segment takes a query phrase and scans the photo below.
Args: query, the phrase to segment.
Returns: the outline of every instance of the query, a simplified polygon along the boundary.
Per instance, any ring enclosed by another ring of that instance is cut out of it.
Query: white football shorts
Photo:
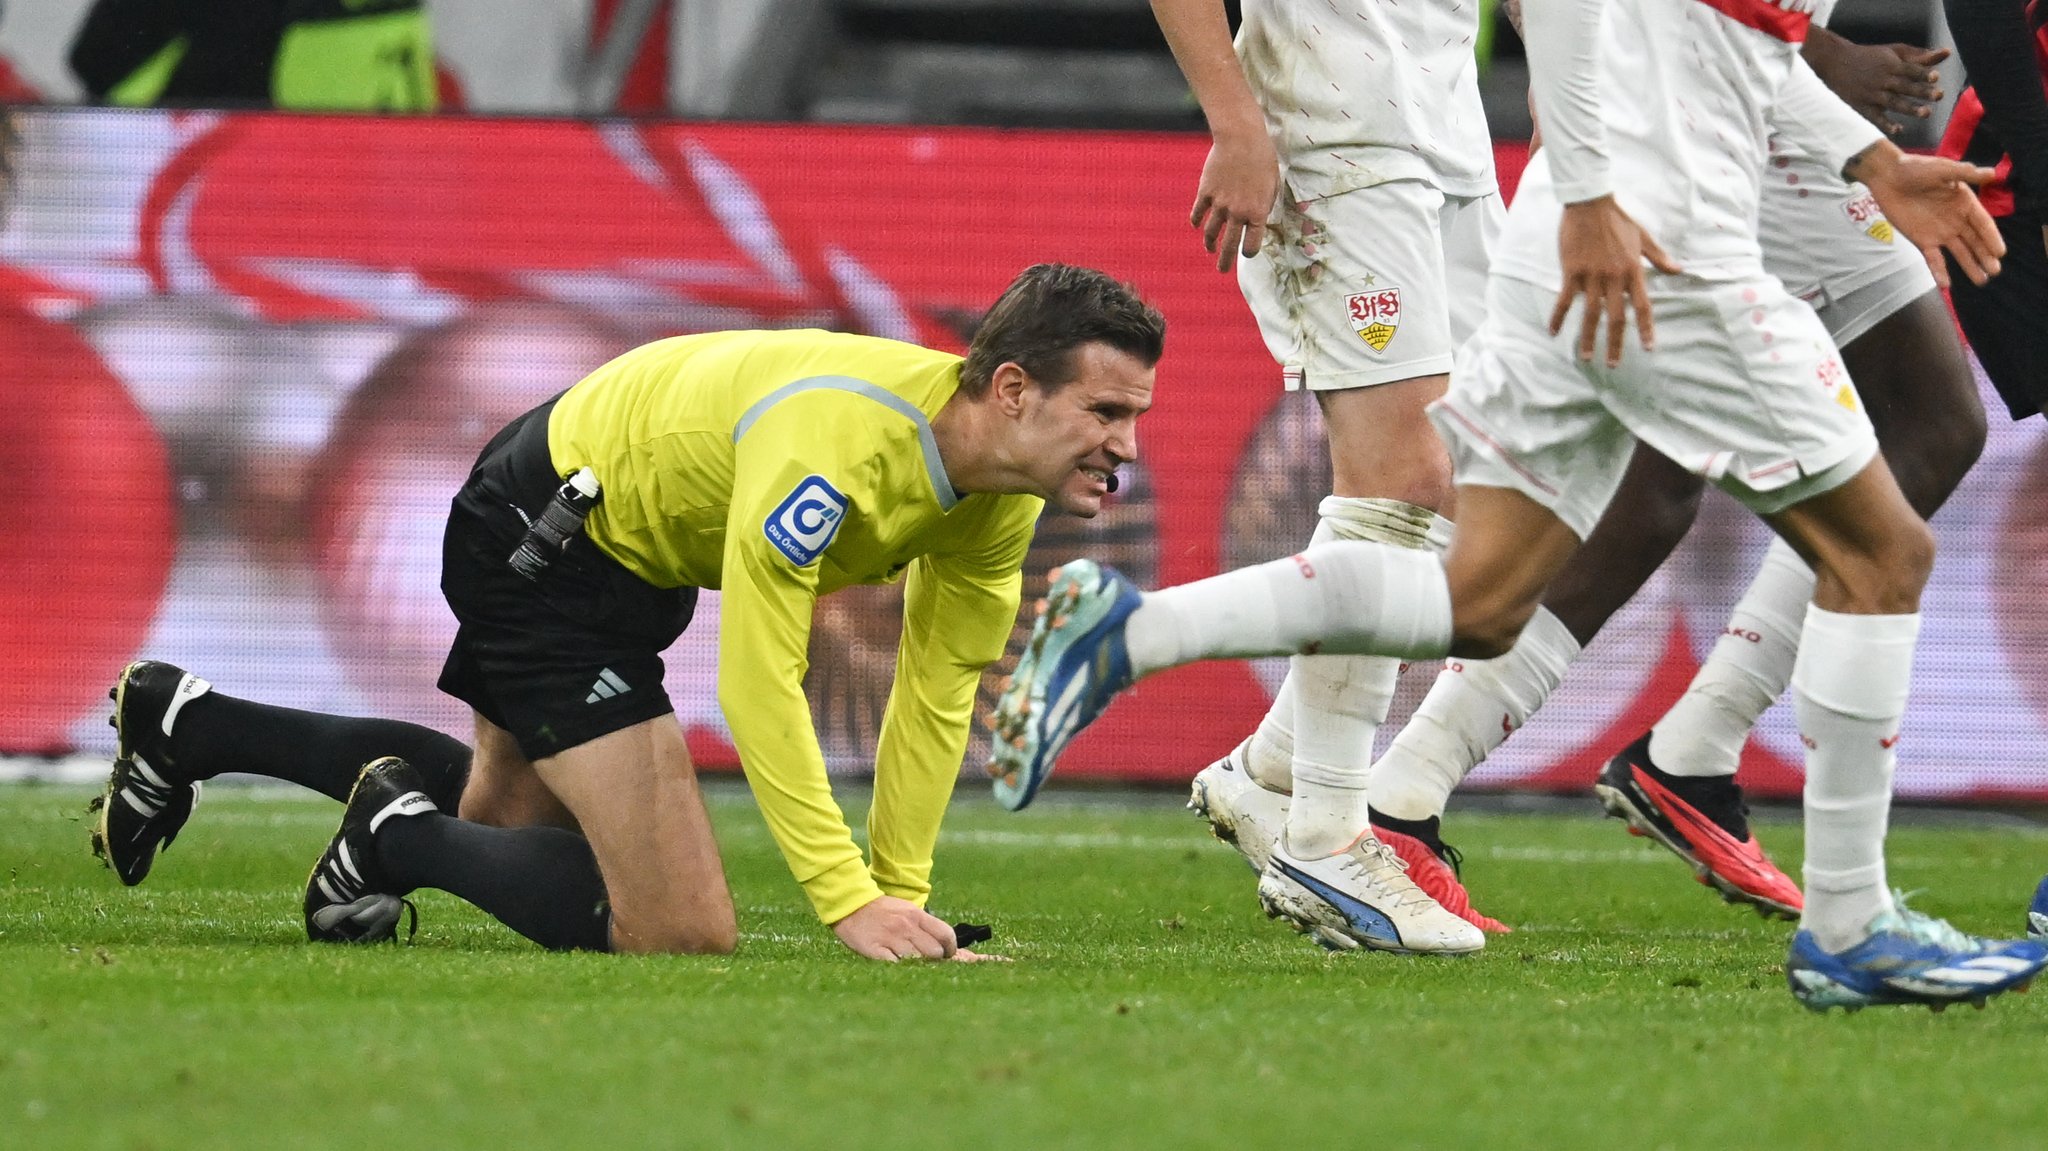
[[[1832,340],[1812,309],[1767,274],[1735,282],[1659,276],[1652,297],[1657,347],[1647,352],[1636,341],[1633,321],[1620,368],[1576,360],[1580,301],[1557,337],[1546,330],[1556,292],[1521,280],[1493,278],[1482,331],[1460,348],[1448,393],[1430,411],[1451,452],[1459,483],[1517,489],[1553,511],[1583,539],[1590,533],[1616,490],[1638,440],[1717,484],[1759,514],[1770,514],[1841,485],[1877,454],[1875,436]]]
[[[1766,270],[1780,279],[1790,293],[1811,304],[1839,347],[1847,345],[1893,312],[1936,287],[1920,251],[1893,228],[1866,187],[1848,182],[1786,140],[1774,135],[1769,142],[1770,158],[1763,177],[1759,213],[1760,238]]]
[[[1403,179],[1316,200],[1296,201],[1284,187],[1260,255],[1237,263],[1240,286],[1288,389],[1332,390],[1364,387],[1449,372],[1456,347],[1478,326],[1492,247],[1505,213],[1499,197],[1450,198],[1427,182]]]

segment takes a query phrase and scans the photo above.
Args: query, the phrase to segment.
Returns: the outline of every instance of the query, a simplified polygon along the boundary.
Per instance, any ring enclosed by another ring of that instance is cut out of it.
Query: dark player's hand
[[[906,900],[882,895],[831,926],[833,931],[848,948],[865,957],[890,962],[907,958],[942,959],[954,958],[958,949],[953,927]]]
[[[1202,169],[1190,224],[1202,230],[1206,249],[1216,254],[1218,271],[1230,272],[1239,254],[1248,257],[1258,254],[1263,242],[1265,226],[1280,188],[1278,157],[1262,125],[1254,130],[1218,133]]]
[[[1609,368],[1620,365],[1629,311],[1635,312],[1642,347],[1654,348],[1654,324],[1643,271],[1645,259],[1659,271],[1675,274],[1682,270],[1617,204],[1611,195],[1565,206],[1559,237],[1563,283],[1548,326],[1553,335],[1561,332],[1568,312],[1577,298],[1584,297],[1577,351],[1580,360],[1593,360],[1601,320],[1607,322],[1606,362]]]
[[[1888,134],[1897,134],[1904,125],[1893,117],[1928,119],[1932,113],[1931,105],[1943,97],[1935,67],[1950,56],[1948,49],[1931,49],[1900,43],[1878,46],[1859,45],[1836,37],[1813,39],[1805,58],[1826,85],[1851,107]]]
[[[1866,184],[1891,223],[1920,249],[1940,287],[1950,286],[1942,252],[1946,251],[1974,284],[1983,284],[1998,273],[2005,246],[1997,227],[1972,190],[1996,178],[1993,170],[1943,158],[1907,154],[1881,140],[1853,159],[1843,173]]]

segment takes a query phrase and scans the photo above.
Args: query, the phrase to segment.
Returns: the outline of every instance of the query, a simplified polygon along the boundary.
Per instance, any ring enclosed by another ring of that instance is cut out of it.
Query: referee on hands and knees
[[[474,709],[475,748],[414,724],[328,716],[231,698],[185,670],[150,660],[130,665],[113,688],[119,748],[93,842],[126,884],[139,883],[190,815],[198,781],[231,770],[291,780],[348,803],[341,827],[310,875],[303,910],[314,941],[392,939],[411,890],[434,886],[462,897],[548,949],[729,953],[738,942],[734,907],[682,729],[662,685],[662,653],[689,624],[699,588],[720,589],[719,699],[766,823],[818,915],[852,951],[874,959],[969,957],[949,925],[925,911],[939,826],[966,750],[978,678],[1002,653],[1018,612],[1022,564],[1044,501],[1083,517],[1096,515],[1120,465],[1136,459],[1135,421],[1150,405],[1165,321],[1127,286],[1090,269],[1046,263],[1025,270],[999,298],[962,357],[885,339],[812,330],[725,332],[660,340],[625,354],[503,429],[486,447],[448,515],[441,585],[460,626],[439,685]],[[833,798],[802,687],[814,600],[847,585],[907,580],[902,636],[879,746],[865,860]]]

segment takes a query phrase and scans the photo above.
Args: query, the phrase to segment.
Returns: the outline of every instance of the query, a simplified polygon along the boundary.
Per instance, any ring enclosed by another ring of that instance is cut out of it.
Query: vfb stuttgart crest
[[[1868,236],[1884,244],[1892,244],[1897,233],[1884,214],[1871,193],[1863,191],[1843,204],[1843,210],[1850,220]]]
[[[1401,310],[1399,289],[1394,286],[1348,296],[1346,301],[1349,321],[1356,332],[1376,352],[1384,351],[1397,330]]]
[[[1857,395],[1842,364],[1830,355],[1816,366],[1816,379],[1821,388],[1831,394],[1837,404],[1853,413],[1860,410]]]

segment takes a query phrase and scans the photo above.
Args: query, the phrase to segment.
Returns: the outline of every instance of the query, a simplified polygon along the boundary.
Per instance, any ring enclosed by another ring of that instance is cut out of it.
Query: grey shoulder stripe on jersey
[[[949,511],[960,501],[940,457],[934,434],[924,414],[909,401],[869,381],[847,376],[814,376],[796,380],[779,388],[752,404],[734,425],[732,440],[736,444],[767,410],[791,396],[811,390],[828,389],[855,393],[880,404],[910,420],[916,428],[929,478],[941,509]]]

